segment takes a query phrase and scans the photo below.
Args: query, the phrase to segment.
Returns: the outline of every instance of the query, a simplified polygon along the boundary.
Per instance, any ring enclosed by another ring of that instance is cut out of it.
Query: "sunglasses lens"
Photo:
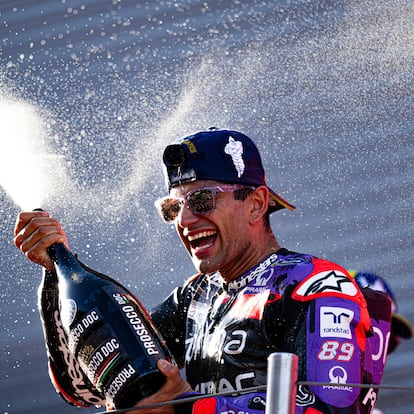
[[[212,191],[206,189],[202,189],[196,191],[189,195],[187,202],[191,210],[196,214],[205,214],[213,210],[215,205],[214,200],[214,195]]]
[[[159,209],[161,216],[165,222],[170,222],[175,220],[179,213],[181,208],[181,205],[179,200],[172,198],[165,198],[159,205]]]
[[[229,185],[227,186],[221,186],[207,187],[191,191],[182,198],[167,197],[160,199],[155,202],[155,205],[161,216],[164,222],[169,223],[175,221],[185,204],[192,212],[194,214],[202,215],[207,214],[213,211],[215,207],[216,192],[233,192],[243,187],[235,185]]]

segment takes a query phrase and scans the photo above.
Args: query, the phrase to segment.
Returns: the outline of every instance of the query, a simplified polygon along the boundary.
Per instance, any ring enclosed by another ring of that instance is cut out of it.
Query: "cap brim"
[[[293,211],[297,208],[292,204],[285,200],[285,199],[275,192],[268,187],[270,196],[269,199],[269,205],[268,209],[270,213],[281,209],[286,208]]]
[[[409,339],[413,337],[414,331],[413,327],[409,321],[404,317],[401,315],[397,313],[393,313],[392,316],[392,330],[400,337],[404,339]]]

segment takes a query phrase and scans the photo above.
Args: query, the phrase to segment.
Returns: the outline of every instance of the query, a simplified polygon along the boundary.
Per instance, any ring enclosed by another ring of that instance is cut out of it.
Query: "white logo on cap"
[[[232,159],[234,166],[236,169],[238,174],[238,178],[240,178],[244,172],[245,166],[244,162],[242,158],[243,150],[242,142],[238,141],[237,141],[232,137],[230,135],[228,144],[226,145],[224,149],[225,153],[230,155]]]

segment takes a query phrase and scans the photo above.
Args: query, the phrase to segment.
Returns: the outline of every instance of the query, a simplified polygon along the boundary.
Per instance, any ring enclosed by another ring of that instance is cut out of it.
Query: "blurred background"
[[[115,277],[130,288],[149,309],[195,271],[172,227],[162,224],[154,212],[153,200],[166,193],[160,160],[164,146],[177,138],[212,126],[241,130],[256,141],[262,153],[269,185],[297,206],[296,212],[282,211],[272,215],[272,226],[282,246],[334,260],[348,268],[373,271],[386,278],[396,295],[400,313],[414,322],[414,139],[413,112],[414,4],[408,0],[343,1],[189,0],[184,1],[80,0],[0,0],[0,209],[1,213],[0,236],[0,414],[79,412],[56,396],[48,378],[43,338],[37,308],[37,289],[42,274],[38,267],[29,263],[13,246],[13,226],[20,209],[46,208],[64,224],[73,249],[88,266]],[[414,341],[406,341],[389,357],[383,383],[413,388]],[[385,413],[412,414],[413,391],[381,390],[378,405]]]

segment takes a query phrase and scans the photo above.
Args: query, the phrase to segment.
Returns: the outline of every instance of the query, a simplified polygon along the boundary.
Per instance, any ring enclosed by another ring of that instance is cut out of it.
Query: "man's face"
[[[232,280],[240,274],[239,270],[248,261],[250,242],[250,230],[248,208],[248,198],[244,201],[235,200],[233,192],[217,192],[215,209],[206,215],[195,214],[188,208],[187,203],[183,206],[175,222],[175,227],[197,270],[203,273],[211,273],[219,270],[226,280]],[[174,197],[184,197],[189,191],[221,184],[214,181],[196,181],[172,189],[170,195]]]

